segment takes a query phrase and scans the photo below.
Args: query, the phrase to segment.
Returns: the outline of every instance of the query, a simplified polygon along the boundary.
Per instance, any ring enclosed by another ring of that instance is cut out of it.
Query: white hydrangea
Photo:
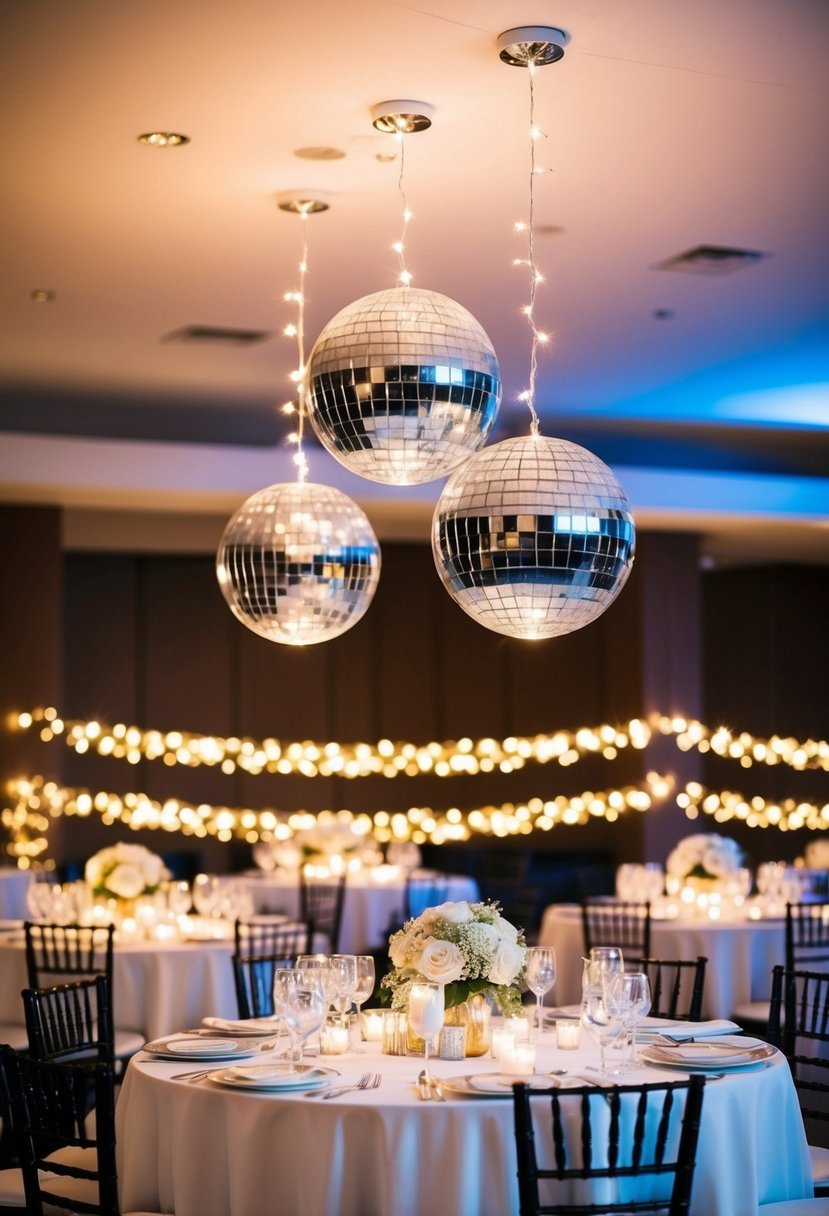
[[[88,860],[85,867],[85,879],[94,895],[125,899],[131,899],[143,894],[152,894],[170,874],[161,858],[143,846],[119,841],[116,845],[102,849]]]

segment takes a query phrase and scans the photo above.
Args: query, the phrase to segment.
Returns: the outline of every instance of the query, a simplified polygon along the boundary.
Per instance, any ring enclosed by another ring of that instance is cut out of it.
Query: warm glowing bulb
[[[393,243],[392,247],[395,252],[399,254],[402,254],[404,250],[404,246],[401,240]]]
[[[297,332],[297,328],[294,324],[289,324],[285,326],[283,332],[284,336],[291,337],[296,336]]]
[[[398,277],[399,281],[405,286],[408,286],[410,284],[412,277],[411,273],[407,271],[402,271]]]

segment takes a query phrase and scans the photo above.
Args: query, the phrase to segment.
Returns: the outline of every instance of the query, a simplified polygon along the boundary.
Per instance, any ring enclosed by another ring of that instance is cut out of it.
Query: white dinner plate
[[[245,1089],[276,1091],[293,1091],[320,1088],[330,1085],[334,1078],[340,1076],[337,1070],[325,1067],[287,1063],[283,1064],[274,1063],[242,1068],[227,1068],[208,1073],[208,1079],[222,1085]]]
[[[160,1058],[178,1060],[192,1060],[217,1061],[232,1058],[245,1058],[255,1055],[261,1048],[261,1042],[256,1039],[217,1039],[205,1037],[182,1038],[167,1040],[158,1040],[145,1044],[143,1051]]]
[[[720,1039],[669,1046],[649,1043],[641,1049],[641,1058],[649,1063],[676,1068],[718,1070],[743,1067],[767,1060],[776,1053],[776,1049],[769,1044],[739,1036],[726,1036]]]
[[[512,1084],[516,1081],[524,1081],[533,1088],[545,1089],[555,1086],[555,1080],[548,1075],[536,1074],[532,1076],[522,1077],[509,1076],[505,1074],[480,1074],[476,1075],[461,1075],[436,1078],[441,1090],[464,1097],[490,1098],[494,1097],[511,1099],[513,1095]]]

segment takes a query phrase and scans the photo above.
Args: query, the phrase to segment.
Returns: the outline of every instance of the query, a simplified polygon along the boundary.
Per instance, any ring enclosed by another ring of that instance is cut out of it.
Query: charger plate
[[[640,1056],[644,1061],[661,1066],[684,1069],[721,1070],[750,1066],[767,1060],[776,1054],[776,1048],[767,1043],[738,1036],[726,1036],[715,1040],[710,1039],[697,1043],[687,1043],[670,1046],[652,1043],[641,1047]]]
[[[162,1059],[180,1060],[213,1061],[251,1057],[261,1050],[261,1042],[257,1039],[232,1039],[220,1040],[203,1037],[183,1038],[155,1041],[145,1044],[143,1051]]]
[[[292,1091],[316,1089],[330,1085],[333,1079],[341,1075],[337,1070],[325,1067],[287,1063],[283,1065],[274,1063],[244,1068],[226,1068],[209,1073],[208,1079],[221,1085],[242,1089],[276,1091]]]

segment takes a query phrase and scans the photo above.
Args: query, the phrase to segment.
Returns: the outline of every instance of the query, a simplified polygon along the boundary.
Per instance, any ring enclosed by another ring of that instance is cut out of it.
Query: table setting
[[[119,1166],[123,1207],[173,1209],[181,1216],[226,1216],[229,1194],[235,1216],[259,1216],[264,1193],[277,1216],[302,1210],[336,1216],[509,1216],[518,1212],[511,1086],[519,1079],[533,1088],[608,1087],[704,1074],[707,1083],[691,1216],[755,1216],[758,1203],[810,1195],[810,1167],[799,1107],[786,1060],[770,1046],[733,1033],[733,1024],[720,1020],[685,1025],[649,1018],[648,992],[627,983],[620,953],[578,965],[585,995],[571,1018],[562,1006],[544,1011],[541,999],[559,986],[554,957],[539,958],[537,1008],[524,1006],[522,992],[536,966],[521,933],[491,904],[449,902],[415,917],[390,937],[389,1007],[354,1014],[344,998],[332,1015],[329,989],[302,1024],[299,1052],[286,987],[275,1000],[273,1019],[259,1019],[259,1051],[242,1059],[245,1023],[214,1017],[164,1040],[173,1048],[151,1043],[129,1065],[117,1110]],[[450,1014],[477,997],[489,1008],[483,1027]],[[321,1032],[330,1020],[348,1023],[349,1033],[332,1048]],[[192,1044],[210,1036],[222,1058],[204,1058]],[[322,988],[309,966],[297,981],[303,989]],[[741,1155],[733,1153],[733,1129],[741,1128]],[[309,1144],[314,1145],[313,1170],[304,1168]],[[194,1063],[182,1071],[181,1055]]]

